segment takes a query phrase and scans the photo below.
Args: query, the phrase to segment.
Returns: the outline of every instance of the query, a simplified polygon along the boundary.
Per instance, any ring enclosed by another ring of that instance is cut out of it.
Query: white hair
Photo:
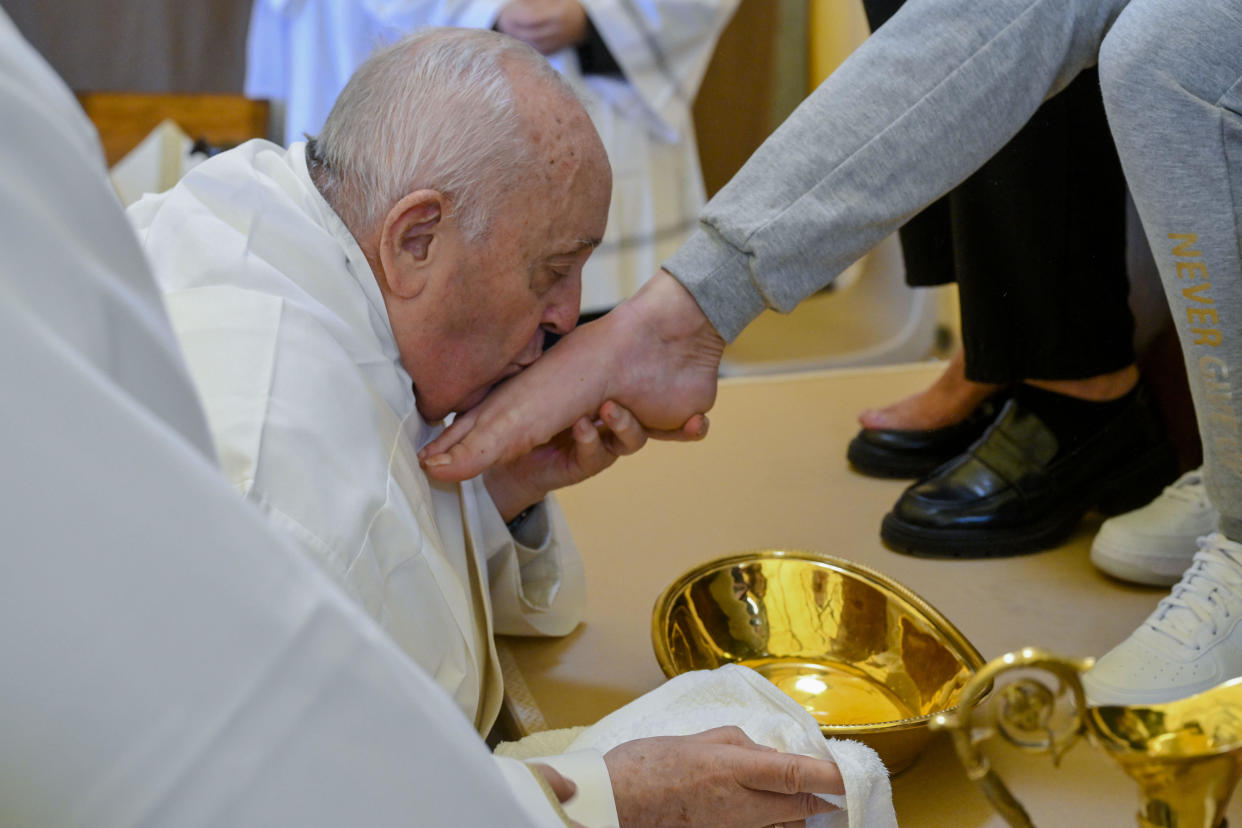
[[[374,232],[397,200],[418,189],[432,189],[444,193],[458,222],[468,239],[485,234],[496,202],[515,187],[534,161],[530,142],[524,134],[508,71],[525,68],[574,99],[574,93],[541,54],[518,40],[486,30],[426,28],[374,53],[353,75],[335,103],[318,137],[312,140],[309,154],[318,187],[355,236]]]

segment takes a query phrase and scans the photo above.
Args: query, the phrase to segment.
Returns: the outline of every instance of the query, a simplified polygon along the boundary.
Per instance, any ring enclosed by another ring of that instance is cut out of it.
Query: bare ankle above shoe
[[[1026,384],[1048,391],[1088,401],[1099,402],[1117,399],[1129,392],[1138,383],[1139,373],[1136,365],[1130,365],[1116,371],[1087,378],[1066,380],[1050,380],[1030,379],[1024,380]]]

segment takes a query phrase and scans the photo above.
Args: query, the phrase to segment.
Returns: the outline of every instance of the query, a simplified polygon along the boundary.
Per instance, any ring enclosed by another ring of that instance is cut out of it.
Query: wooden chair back
[[[114,164],[141,141],[163,120],[171,119],[192,139],[202,139],[213,147],[226,148],[240,144],[249,139],[270,137],[270,109],[268,101],[248,99],[239,95],[215,94],[173,94],[98,91],[78,93],[78,98],[99,133],[109,167]]]

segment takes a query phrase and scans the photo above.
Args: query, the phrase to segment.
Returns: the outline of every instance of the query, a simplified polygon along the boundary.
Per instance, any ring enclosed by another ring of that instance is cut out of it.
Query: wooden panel
[[[247,99],[238,95],[129,93],[117,92],[85,92],[78,95],[80,102],[99,132],[108,164],[114,164],[153,130],[163,119],[171,119],[193,139],[203,139],[213,146],[230,147],[255,137],[268,137],[269,119],[269,105],[266,101]]]
[[[212,0],[208,2],[186,2],[179,0],[4,0],[2,5],[19,29],[73,90],[113,90],[191,93],[241,93],[246,58],[245,43],[252,0]]]
[[[706,190],[709,197],[727,182],[769,134],[776,32],[780,21],[779,4],[766,0],[742,0],[733,18],[722,34],[694,104],[694,118]]]
[[[709,197],[722,187],[797,104],[813,88],[867,36],[868,31],[860,0],[799,0],[783,0],[742,0],[730,23],[723,32],[695,102],[694,115],[706,188]]]

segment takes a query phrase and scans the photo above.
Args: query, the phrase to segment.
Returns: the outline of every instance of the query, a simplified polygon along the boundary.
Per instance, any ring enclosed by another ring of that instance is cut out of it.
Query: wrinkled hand
[[[544,55],[550,55],[564,48],[578,44],[585,39],[587,30],[587,16],[579,0],[513,0],[500,9],[496,24],[497,30],[525,42]]]
[[[582,416],[594,417],[606,400],[613,400],[633,412],[651,438],[695,441],[706,435],[706,413],[715,400],[718,368],[724,343],[693,298],[671,275],[662,270],[632,297],[599,320],[576,329],[522,373],[495,389],[479,405],[457,417],[451,427],[419,452],[429,476],[452,481],[474,477],[495,464],[516,459],[573,425]]]
[[[721,727],[691,736],[643,738],[619,745],[604,756],[611,779],[621,828],[671,825],[752,828],[777,824],[798,825],[809,816],[837,809],[813,793],[843,794],[845,786],[835,763],[798,755],[781,753],[752,742],[738,727]]]
[[[631,412],[611,400],[600,408],[600,420],[594,421],[588,417],[579,418],[571,428],[557,435],[550,441],[513,461],[492,467],[483,474],[484,484],[506,522],[527,507],[542,500],[547,493],[582,481],[610,467],[619,457],[635,453],[645,445],[648,434]]]

